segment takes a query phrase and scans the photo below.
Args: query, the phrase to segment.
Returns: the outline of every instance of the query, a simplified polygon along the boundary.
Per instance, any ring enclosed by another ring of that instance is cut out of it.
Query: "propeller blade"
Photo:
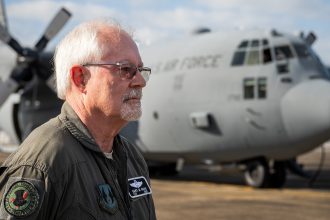
[[[48,26],[44,34],[36,44],[35,47],[38,51],[42,51],[47,45],[47,44],[61,29],[69,19],[71,17],[71,13],[67,10],[65,8],[61,8],[59,12],[56,15]]]
[[[0,37],[1,41],[2,41],[7,44],[10,40],[11,38],[11,37],[7,30],[4,26],[0,25]]]
[[[1,0],[0,3],[0,24],[7,30],[8,30],[7,23],[7,18],[4,4],[3,0]]]
[[[24,50],[18,42],[13,38],[11,36],[7,30],[1,25],[0,26],[0,40],[7,44],[13,49],[20,55],[23,55],[23,52]]]

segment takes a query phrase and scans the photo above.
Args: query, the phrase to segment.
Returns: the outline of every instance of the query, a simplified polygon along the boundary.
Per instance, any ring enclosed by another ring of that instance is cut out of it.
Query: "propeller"
[[[13,69],[10,77],[19,83],[23,83],[28,81],[32,78],[34,73],[37,73],[40,78],[47,80],[51,74],[51,68],[43,68],[48,65],[52,56],[49,52],[43,52],[46,47],[48,43],[64,26],[71,16],[70,12],[64,8],[61,8],[49,24],[44,33],[35,45],[35,48],[26,48],[22,47],[20,43],[9,33],[6,19],[4,7],[3,0],[1,0],[0,3],[0,22],[0,40],[6,44],[14,50],[17,54],[17,66]]]
[[[40,39],[36,44],[35,47],[37,50],[37,51],[41,51],[46,47],[48,42],[58,33],[69,19],[71,17],[71,13],[67,10],[65,8],[61,8],[59,12],[56,15],[48,26],[42,37]]]
[[[64,8],[61,8],[51,21],[40,38],[34,46],[30,47],[24,47],[11,35],[9,31],[5,12],[4,1],[0,0],[0,40],[10,48],[17,53],[16,65],[12,68],[6,68],[5,71],[10,70],[6,73],[10,73],[9,77],[4,80],[0,79],[0,109],[10,95],[16,92],[20,89],[20,102],[13,115],[15,131],[19,139],[26,137],[35,127],[41,124],[59,113],[60,107],[62,104],[62,100],[58,99],[55,92],[55,84],[52,75],[52,62],[53,52],[49,52],[45,51],[46,46],[63,27],[67,22],[71,16],[70,12]],[[7,66],[8,60],[5,63]],[[4,60],[0,58],[2,62]]]
[[[0,2],[0,40],[11,47],[11,48],[15,50],[17,54],[22,55],[23,55],[23,49],[17,41],[13,38],[11,36],[8,31],[7,20],[6,12],[5,10],[4,1],[2,0]]]
[[[6,30],[7,28],[7,18],[6,13],[4,9],[5,7],[4,8],[4,4],[3,0],[1,0],[0,3],[0,23]]]
[[[16,51],[17,54],[22,55],[23,55],[23,49],[20,44],[15,40],[17,39],[12,38],[8,31],[1,25],[0,28],[0,40],[2,41]]]

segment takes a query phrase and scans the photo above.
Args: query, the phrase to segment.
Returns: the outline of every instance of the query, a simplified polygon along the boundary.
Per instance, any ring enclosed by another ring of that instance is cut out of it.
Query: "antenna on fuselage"
[[[304,39],[306,43],[310,46],[316,41],[317,37],[313,32],[309,32],[309,33]]]
[[[311,46],[317,39],[316,33],[315,35],[313,32],[309,32],[307,36],[306,37],[303,31],[301,31],[299,35],[301,39],[305,41],[307,45]]]

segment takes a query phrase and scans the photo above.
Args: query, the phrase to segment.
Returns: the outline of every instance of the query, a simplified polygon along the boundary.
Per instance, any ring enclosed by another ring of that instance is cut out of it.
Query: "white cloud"
[[[197,0],[180,4],[180,1],[170,4],[164,0],[157,1],[157,4],[166,5],[165,9],[159,9],[154,1],[148,0],[129,0],[122,2],[111,2],[103,0],[91,1],[80,1],[70,0],[64,1],[46,0],[37,0],[33,1],[18,1],[11,4],[7,4],[10,29],[14,35],[25,44],[31,45],[39,38],[48,23],[60,7],[64,6],[72,12],[73,16],[59,36],[55,38],[51,45],[53,45],[67,32],[75,25],[83,21],[98,17],[113,17],[126,26],[132,27],[135,31],[135,36],[141,42],[149,43],[169,38],[177,38],[189,34],[193,30],[199,27],[208,27],[214,30],[220,31],[224,31],[240,28],[258,28],[267,29],[274,28],[288,32],[297,31],[303,31],[307,32],[313,30],[319,37],[315,45],[316,51],[320,53],[323,60],[330,65],[330,49],[329,40],[330,30],[328,27],[330,4],[325,4],[323,0],[310,1],[296,0],[276,0],[272,1],[252,0],[247,1],[243,0]]]
[[[215,30],[224,31],[236,29],[256,29],[269,29],[274,28],[282,31],[291,33],[301,31],[307,32],[314,31],[318,36],[318,40],[314,46],[315,50],[319,53],[324,61],[330,65],[330,48],[327,42],[329,41],[330,29],[328,23],[330,19],[330,4],[326,4],[322,1],[283,0],[271,1],[251,0],[247,1],[243,0],[195,0],[195,6],[191,5],[174,7],[172,10],[160,11],[149,11],[143,12],[144,18],[135,21],[135,23],[144,24],[149,31],[149,36],[156,35],[161,32],[161,38],[172,37],[176,37],[188,33],[197,27],[205,26]],[[151,41],[158,40],[154,37]]]
[[[40,21],[44,21],[44,19],[49,17],[51,13],[55,13],[60,7],[60,5],[54,1],[43,1],[37,0],[39,1],[20,1],[13,4],[8,5],[7,8],[7,13],[9,17],[14,17],[17,19],[27,20],[29,21],[33,20]]]
[[[21,1],[7,6],[7,11],[9,23],[9,27],[11,34],[24,44],[22,45],[32,45],[42,34],[51,20],[60,9],[62,7],[64,7],[70,11],[73,15],[62,32],[68,32],[72,27],[81,22],[95,18],[110,17],[120,18],[121,17],[119,13],[109,7],[105,7],[102,5],[94,4],[89,2],[59,1],[37,1]]]

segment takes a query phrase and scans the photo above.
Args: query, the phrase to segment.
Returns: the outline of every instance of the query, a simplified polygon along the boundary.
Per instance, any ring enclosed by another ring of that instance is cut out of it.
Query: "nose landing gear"
[[[257,159],[246,162],[246,168],[244,172],[244,175],[246,183],[250,186],[257,188],[282,188],[286,180],[286,161],[275,161],[272,163],[268,162],[265,158],[259,158]]]

